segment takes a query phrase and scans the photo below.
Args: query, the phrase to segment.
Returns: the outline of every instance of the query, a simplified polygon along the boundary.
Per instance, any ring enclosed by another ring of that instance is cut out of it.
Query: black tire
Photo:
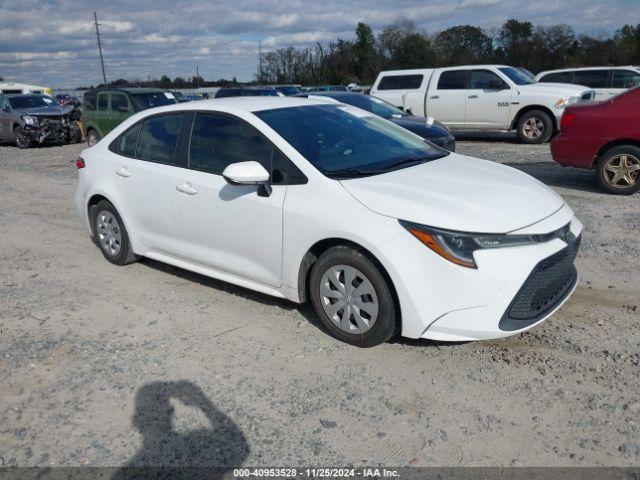
[[[620,145],[611,148],[604,152],[599,158],[596,169],[596,175],[599,185],[606,191],[613,194],[626,195],[632,195],[640,190],[640,171],[636,170],[629,172],[625,180],[624,177],[614,184],[615,177],[615,173],[609,171],[607,167],[612,168],[620,168],[622,160],[626,156],[624,161],[625,165],[636,166],[640,166],[640,148],[632,145]],[[631,184],[628,183],[631,179]]]
[[[317,315],[328,331],[336,338],[349,344],[361,347],[372,347],[386,342],[399,332],[399,320],[395,298],[388,280],[372,260],[355,248],[347,246],[337,246],[329,249],[323,253],[312,267],[309,290],[312,304]],[[341,329],[332,321],[324,310],[322,297],[320,292],[323,276],[328,270],[337,265],[353,267],[366,276],[367,280],[372,284],[377,298],[378,308],[377,316],[371,327],[362,333],[353,334]]]
[[[101,251],[104,257],[110,262],[116,265],[125,265],[136,262],[140,257],[135,255],[132,249],[124,223],[114,206],[106,200],[102,200],[96,205],[91,207],[90,216],[92,230],[94,241]],[[105,223],[109,223],[111,230],[115,231],[117,229],[119,236],[119,246],[116,251],[103,243],[101,232],[105,231],[100,225]],[[104,222],[105,218],[110,218],[115,220],[111,222]]]
[[[30,148],[33,144],[32,140],[28,136],[24,131],[22,126],[17,126],[14,130],[16,146],[20,149],[26,149]]]
[[[541,144],[549,141],[554,132],[554,124],[549,114],[541,110],[531,110],[526,112],[518,119],[517,126],[517,134],[522,143],[531,144]],[[531,129],[533,122],[536,126],[535,129]],[[541,133],[536,134],[537,130]]]
[[[94,129],[90,129],[87,133],[86,138],[87,143],[89,147],[94,146],[100,139],[99,135],[98,134]]]

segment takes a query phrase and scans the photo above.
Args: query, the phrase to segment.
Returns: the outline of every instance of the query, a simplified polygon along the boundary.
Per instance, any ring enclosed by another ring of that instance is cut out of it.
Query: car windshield
[[[512,81],[517,85],[527,85],[536,83],[534,79],[530,78],[524,73],[518,69],[511,67],[501,67],[497,69],[508,77]]]
[[[377,115],[386,119],[396,118],[403,116],[408,116],[408,114],[387,102],[375,97],[363,94],[354,94],[348,95],[343,95],[332,97],[341,102],[352,105]]]
[[[132,102],[136,111],[139,111],[151,108],[178,103],[177,102],[173,94],[169,92],[147,92],[145,93],[135,93],[131,94]]]
[[[360,109],[346,105],[314,105],[268,110],[259,112],[255,114],[279,134],[320,171],[329,177],[346,178],[377,174],[432,160],[446,156],[449,152],[427,142],[406,130],[394,124]]]
[[[518,68],[518,70],[525,78],[529,79],[532,83],[536,83],[537,82],[533,73],[528,70],[529,69],[522,68]]]
[[[9,97],[9,103],[13,109],[24,109],[44,107],[50,106],[56,104],[55,100],[47,96],[41,95],[34,95],[30,96]]]

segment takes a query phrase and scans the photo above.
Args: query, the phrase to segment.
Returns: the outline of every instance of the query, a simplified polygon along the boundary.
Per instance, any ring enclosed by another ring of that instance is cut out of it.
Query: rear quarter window
[[[137,142],[142,123],[140,122],[131,127],[123,133],[115,140],[110,144],[109,149],[113,152],[126,157],[135,157]]]
[[[572,70],[567,72],[561,72],[551,73],[544,75],[540,78],[539,82],[546,83],[573,83],[573,74]]]
[[[422,83],[424,76],[421,74],[414,74],[410,75],[400,75],[386,76],[382,78],[378,86],[378,90],[396,90],[415,89],[419,89]]]

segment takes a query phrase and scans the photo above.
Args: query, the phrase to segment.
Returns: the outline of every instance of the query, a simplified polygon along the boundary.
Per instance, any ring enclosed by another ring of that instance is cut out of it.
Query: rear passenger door
[[[455,128],[464,128],[465,124],[466,100],[470,77],[470,70],[461,69],[457,70],[438,71],[434,74],[435,78],[431,81],[434,87],[429,89],[427,96],[427,103],[426,114],[435,118],[450,127]]]
[[[109,126],[109,131],[115,128],[132,114],[132,111],[126,94],[115,92],[110,94],[110,115],[108,120]]]
[[[261,196],[256,185],[230,185],[221,174],[227,166],[233,163],[247,161],[258,161],[270,171],[272,163],[282,165],[289,160],[282,157],[278,150],[250,124],[236,117],[221,113],[199,112],[194,117],[189,153],[189,170],[180,170],[179,191],[175,192],[175,199],[185,255],[189,261],[213,269],[275,287],[281,286],[283,204],[287,188],[272,172],[273,188],[270,196]]]
[[[186,115],[182,112],[150,116],[129,129],[109,146],[114,153],[112,164],[114,178],[119,194],[121,205],[118,206],[130,231],[144,248],[143,255],[157,253],[174,257],[181,257],[180,235],[178,228],[174,197],[180,177],[180,173],[186,162],[184,139],[185,135],[180,135]]]

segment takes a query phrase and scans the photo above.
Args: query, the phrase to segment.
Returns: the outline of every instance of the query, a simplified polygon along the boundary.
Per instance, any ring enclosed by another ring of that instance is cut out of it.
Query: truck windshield
[[[168,105],[178,103],[172,93],[166,92],[148,92],[146,93],[137,93],[131,94],[132,103],[133,103],[135,111],[139,111],[160,106]]]
[[[508,77],[512,81],[517,85],[527,85],[536,83],[535,80],[529,77],[524,73],[518,69],[511,67],[501,67],[497,69]]]
[[[272,128],[322,173],[333,178],[349,178],[379,174],[448,156],[448,151],[427,142],[406,130],[394,124],[360,109],[345,105],[309,105],[256,112],[255,114]]]

